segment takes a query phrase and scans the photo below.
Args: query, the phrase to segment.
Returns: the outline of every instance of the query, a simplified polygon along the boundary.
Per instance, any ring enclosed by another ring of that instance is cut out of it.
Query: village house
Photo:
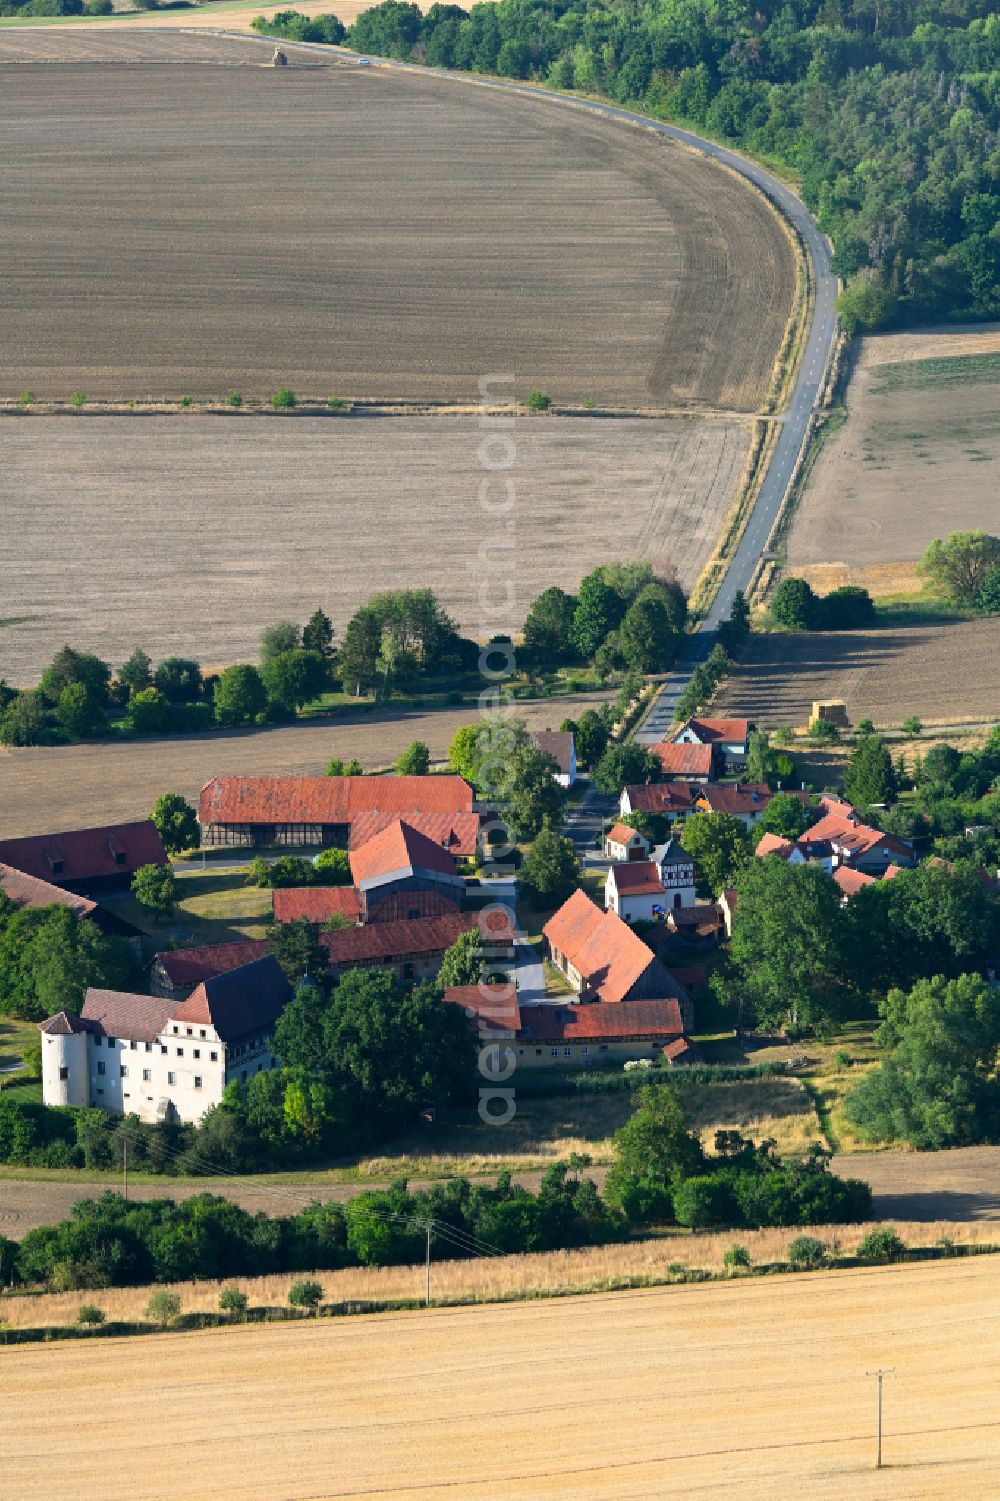
[[[822,840],[817,841],[808,834],[803,836],[798,840],[791,840],[768,831],[762,834],[756,846],[755,853],[758,857],[775,856],[793,865],[809,863],[818,864],[829,873],[833,874],[833,854],[828,841]]]
[[[279,1066],[272,1045],[274,1025],[291,996],[290,987],[277,961],[269,955],[200,983],[184,1001],[89,988],[79,1016],[63,1010],[40,1024],[42,1047],[42,1086],[46,1106],[96,1106],[115,1114],[133,1113],[146,1122],[169,1121],[198,1122],[209,1108],[221,1102],[226,1085],[235,1080],[245,1083],[256,1073]]]
[[[322,776],[266,775],[216,777],[203,787],[198,805],[202,842],[206,846],[269,847],[310,846],[352,848],[362,845],[400,818],[458,858],[475,858],[479,826],[470,785],[455,775],[400,776]]]
[[[626,785],[621,794],[619,807],[621,815],[626,816],[635,813],[663,817],[670,821],[679,816],[686,816],[695,810],[695,801],[699,788],[697,783],[675,780],[650,784]]]
[[[671,840],[653,852],[651,858],[612,865],[609,869],[605,885],[605,907],[613,911],[626,922],[651,921],[665,918],[668,911],[693,906],[696,901],[694,861],[675,840]]]
[[[328,955],[329,973],[336,978],[350,968],[380,968],[392,970],[401,982],[415,982],[436,977],[446,951],[465,932],[477,926],[477,914],[453,912],[442,916],[400,921],[370,923],[358,927],[320,933],[319,940]]]
[[[650,949],[614,911],[600,909],[584,891],[578,889],[554,914],[543,929],[550,959],[584,1001],[598,1000],[616,1004],[626,1000],[675,999],[680,1006],[685,1025],[681,1030],[689,1030],[694,1015],[690,999]]]
[[[4,864],[0,864],[0,892],[18,907],[42,908],[54,905],[66,907],[81,921],[89,921],[102,932],[125,939],[139,956],[143,935],[142,931],[107,908],[89,898],[57,886]]]
[[[715,746],[707,744],[679,744],[664,742],[650,745],[649,750],[659,763],[660,775],[667,780],[673,779],[690,782],[706,783],[715,779],[722,766],[722,759]]]
[[[799,843],[827,843],[831,852],[833,870],[843,866],[875,875],[885,874],[891,866],[909,867],[915,864],[914,847],[909,841],[866,825],[858,812],[849,804],[838,798],[822,797],[819,805],[823,812],[822,817],[800,838]]]
[[[151,864],[163,866],[169,863],[159,835],[151,819],[134,822],[31,836],[0,841],[0,862],[19,872],[68,891],[94,896],[128,891],[132,877],[140,867]]]
[[[269,952],[267,941],[263,939],[238,939],[232,941],[157,952],[150,969],[150,990],[152,995],[171,1001],[182,1001],[200,985],[218,975],[241,967],[267,956]]]
[[[746,763],[749,751],[749,734],[755,727],[753,723],[745,719],[717,718],[706,718],[695,716],[685,721],[672,737],[672,743],[679,746],[688,745],[711,746],[721,757],[727,770],[740,770]]]
[[[614,862],[641,861],[648,857],[650,842],[642,833],[620,822],[616,822],[604,835],[604,854]]]
[[[549,1005],[523,1009],[514,1048],[516,1065],[520,1068],[584,1067],[642,1059],[654,1059],[672,1045],[684,1041],[684,1020],[679,1000],[670,997],[658,999],[629,999],[614,1005],[595,1004]],[[684,1061],[685,1049],[678,1049],[669,1061]]]
[[[554,778],[560,786],[567,790],[573,787],[577,780],[577,765],[574,736],[572,731],[554,731],[548,729],[531,734],[530,738],[536,748],[552,757],[558,768]]]
[[[758,821],[774,794],[767,783],[748,784],[737,781],[732,783],[718,783],[702,787],[698,790],[695,801],[697,811],[726,813],[738,818],[749,828]]]

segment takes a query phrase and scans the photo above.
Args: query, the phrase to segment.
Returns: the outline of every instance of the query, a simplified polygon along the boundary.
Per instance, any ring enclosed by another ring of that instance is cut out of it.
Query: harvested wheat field
[[[477,708],[426,711],[374,710],[326,719],[305,720],[289,726],[173,737],[154,741],[93,742],[79,745],[12,750],[0,747],[0,823],[5,837],[101,824],[146,816],[159,792],[172,789],[196,803],[201,787],[212,777],[223,773],[322,774],[330,758],[359,759],[366,770],[389,767],[414,738],[427,743],[434,758],[443,758],[458,727],[481,719]],[[556,728],[565,716],[576,718],[587,707],[598,707],[609,695],[598,693],[566,696],[517,704],[517,712],[533,729]]]
[[[400,70],[360,69],[335,57],[291,49],[288,69],[261,68],[274,42],[221,40],[216,67],[186,61],[208,38],[112,28],[0,31],[0,132],[5,140],[2,319],[6,392],[66,399],[76,387],[92,398],[266,395],[286,383],[301,395],[477,401],[481,376],[509,371],[520,397],[538,387],[557,401],[756,410],[764,398],[791,305],[796,270],[786,231],[764,198],[701,155],[659,138],[546,101]]]
[[[256,659],[261,627],[279,616],[306,619],[319,603],[331,614],[339,638],[353,610],[379,589],[431,586],[465,632],[486,640],[496,626],[496,604],[514,590],[503,628],[519,623],[535,595],[554,583],[573,591],[589,568],[614,557],[646,558],[690,587],[710,551],[743,469],[750,432],[743,422],[679,417],[661,420],[521,418],[486,455],[513,461],[501,476],[484,469],[480,445],[491,436],[474,417],[207,417],[181,413],[171,417],[40,417],[0,420],[0,476],[5,522],[0,539],[0,613],[13,622],[0,631],[0,677],[29,685],[66,640],[119,664],[138,643],[156,660],[175,654],[214,664]],[[502,517],[488,515],[478,502],[483,479],[491,481],[486,501],[512,502]],[[492,545],[480,565],[480,543]]]
[[[897,728],[914,713],[927,725],[989,722],[1000,718],[1000,618],[992,618],[851,632],[754,634],[749,640],[741,662],[713,702],[713,712],[739,714],[755,719],[764,727],[806,725],[813,700],[843,699],[852,722],[868,716],[880,728]]]
[[[72,1501],[88,1493],[109,1501],[161,1498],[313,1498],[373,1495],[396,1498],[627,1498],[704,1495],[752,1498],[918,1498],[991,1495],[1000,1459],[1000,1291],[994,1257],[971,1260],[597,1295],[586,1298],[227,1329],[104,1343],[95,1352],[79,1342],[7,1349],[5,1416],[18,1441],[5,1458],[5,1484],[23,1500]],[[874,1474],[874,1389],[865,1372],[877,1364],[896,1367],[886,1389],[885,1471]],[[101,1422],[53,1421],[53,1413],[76,1412],[82,1391]],[[252,1442],[227,1442],[226,1435],[252,1435]]]
[[[877,595],[905,594],[921,587],[914,567],[929,541],[956,529],[995,528],[1000,467],[1000,324],[959,331],[954,329],[872,336],[863,339],[847,393],[847,421],[822,446],[795,516],[788,543],[788,567],[823,591],[851,581]]]

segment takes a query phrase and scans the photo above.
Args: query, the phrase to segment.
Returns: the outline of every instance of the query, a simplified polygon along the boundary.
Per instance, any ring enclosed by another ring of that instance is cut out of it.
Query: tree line
[[[358,17],[345,36],[354,49],[430,65],[541,82],[551,87],[601,95],[732,142],[798,176],[803,199],[835,244],[834,268],[847,283],[839,301],[842,319],[850,332],[942,317],[993,318],[1000,313],[1000,203],[996,171],[1000,109],[1000,23],[990,0],[796,0],[793,5],[741,0],[722,8],[715,0],[655,0],[639,9],[623,0],[491,0],[469,9],[437,3],[425,14],[406,0],[386,0]],[[284,11],[278,35],[293,35],[296,26],[340,23]],[[266,32],[276,29],[261,16],[254,24]]]

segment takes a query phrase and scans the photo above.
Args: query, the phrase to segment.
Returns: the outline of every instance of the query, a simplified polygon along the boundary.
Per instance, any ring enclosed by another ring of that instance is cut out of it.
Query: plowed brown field
[[[766,202],[727,171],[674,143],[546,102],[456,81],[351,65],[292,50],[293,67],[264,69],[265,44],[112,28],[0,31],[0,134],[4,142],[0,317],[4,332],[3,393],[65,398],[77,387],[92,398],[221,397],[231,387],[264,396],[285,382],[302,394],[476,400],[481,375],[511,371],[520,395],[539,387],[558,401],[755,409],[764,397],[791,303],[795,269],[785,231]]]
[[[802,1498],[806,1501],[862,1501],[992,1496],[1000,1457],[1000,1290],[995,1257],[640,1291],[514,1304],[100,1341],[16,1347],[5,1350],[6,1489],[25,1501],[120,1501],[213,1497],[213,1501],[348,1497],[609,1501],[672,1497]],[[866,1373],[877,1365],[895,1367],[886,1384],[884,1470],[874,1472],[874,1385]]]
[[[502,579],[486,601],[504,600],[508,579],[516,592],[505,627],[520,622],[533,597],[553,583],[572,590],[595,564],[615,557],[646,558],[691,586],[711,548],[744,463],[749,434],[742,422],[688,418],[641,420],[521,418],[512,431],[513,465],[500,476],[483,469],[479,451],[484,433],[473,417],[206,417],[181,414],[171,417],[0,417],[0,488],[5,500],[0,533],[0,615],[16,621],[0,630],[0,677],[30,685],[65,640],[118,664],[139,643],[157,660],[172,653],[214,664],[256,659],[260,629],[274,617],[306,618],[321,603],[341,635],[353,611],[378,589],[431,586],[467,632],[485,640],[494,628],[478,601],[483,580]],[[512,479],[515,501],[502,520],[486,515],[478,502],[480,483]],[[480,543],[496,544],[485,562],[479,562]]]

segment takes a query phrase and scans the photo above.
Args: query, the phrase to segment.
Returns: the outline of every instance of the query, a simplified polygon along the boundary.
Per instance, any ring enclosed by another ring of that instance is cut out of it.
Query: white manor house
[[[221,1102],[225,1085],[279,1065],[272,1046],[274,1026],[290,997],[289,985],[275,957],[266,956],[202,982],[183,1000],[97,989],[89,989],[79,1016],[63,1010],[41,1024],[43,1100],[47,1106],[97,1106],[112,1113],[133,1114],[148,1122],[167,1121],[198,1122],[209,1108]]]

